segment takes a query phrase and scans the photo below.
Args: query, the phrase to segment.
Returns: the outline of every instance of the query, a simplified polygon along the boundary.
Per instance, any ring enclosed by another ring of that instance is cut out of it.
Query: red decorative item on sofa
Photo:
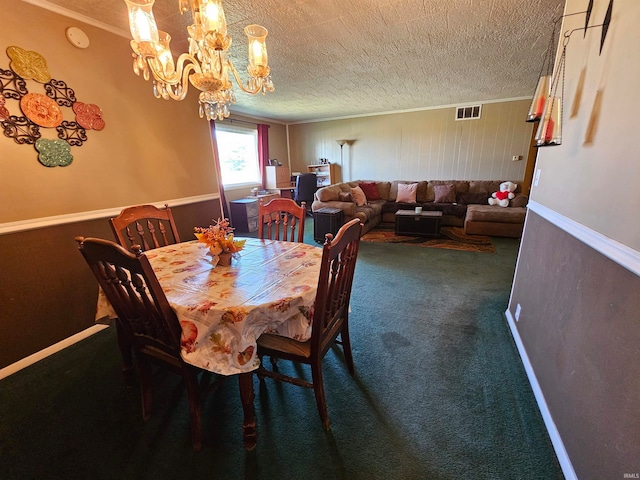
[[[359,185],[365,194],[367,201],[377,200],[381,199],[375,182],[361,182]]]

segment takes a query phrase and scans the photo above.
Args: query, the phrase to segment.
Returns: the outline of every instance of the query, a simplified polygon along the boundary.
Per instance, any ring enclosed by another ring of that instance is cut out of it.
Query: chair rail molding
[[[4,234],[13,233],[45,227],[103,218],[114,216],[119,214],[126,206],[68,214],[46,217],[25,220],[13,222],[0,223],[0,235]],[[219,193],[210,194],[153,202],[147,203],[161,208],[168,204],[173,207],[206,201],[220,199]]]
[[[529,209],[597,251],[636,275],[640,276],[640,252],[637,251],[619,242],[556,212],[541,204],[535,201],[530,200],[527,206]]]

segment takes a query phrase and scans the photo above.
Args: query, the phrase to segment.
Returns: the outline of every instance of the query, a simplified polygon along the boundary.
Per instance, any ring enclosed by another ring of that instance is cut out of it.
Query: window
[[[216,138],[223,186],[227,187],[251,184],[261,184],[261,179],[258,157],[257,138],[257,130],[240,126],[216,124]]]

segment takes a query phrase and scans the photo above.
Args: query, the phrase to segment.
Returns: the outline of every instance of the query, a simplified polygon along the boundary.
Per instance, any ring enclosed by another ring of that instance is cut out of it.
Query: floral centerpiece
[[[223,264],[230,260],[231,256],[236,254],[243,249],[246,240],[235,240],[233,232],[234,228],[230,227],[228,219],[224,218],[213,222],[215,223],[206,228],[198,227],[194,227],[194,233],[199,242],[206,244],[215,262]]]

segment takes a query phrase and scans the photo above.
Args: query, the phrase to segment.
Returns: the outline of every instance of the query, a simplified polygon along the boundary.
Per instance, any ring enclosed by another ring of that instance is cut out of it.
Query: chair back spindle
[[[134,245],[140,245],[143,251],[180,242],[179,236],[171,210],[167,204],[162,210],[152,205],[139,205],[123,209],[118,216],[110,219],[110,224],[117,242],[125,248],[129,248]]]

